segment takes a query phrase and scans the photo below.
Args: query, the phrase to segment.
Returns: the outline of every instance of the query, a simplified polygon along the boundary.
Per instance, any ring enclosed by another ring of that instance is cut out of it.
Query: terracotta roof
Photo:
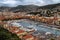
[[[33,40],[38,40],[37,36],[36,38],[35,36]]]
[[[10,27],[10,28],[15,29],[20,29],[17,27],[12,27],[14,26]]]
[[[31,38],[34,36],[30,35],[27,35],[22,38],[26,39]]]
[[[26,32],[24,30],[19,30],[16,34],[22,33]]]
[[[17,30],[11,30],[13,32]]]
[[[11,27],[15,27],[17,26],[13,26]]]

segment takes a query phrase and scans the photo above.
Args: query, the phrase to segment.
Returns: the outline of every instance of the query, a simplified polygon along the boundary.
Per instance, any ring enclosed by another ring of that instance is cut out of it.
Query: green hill
[[[22,40],[18,38],[16,34],[13,34],[9,32],[9,31],[5,29],[0,26],[0,40]]]

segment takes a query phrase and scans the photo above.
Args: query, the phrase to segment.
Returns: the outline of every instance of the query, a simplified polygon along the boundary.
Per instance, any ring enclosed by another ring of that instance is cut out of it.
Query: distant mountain
[[[0,11],[8,11],[11,12],[9,11],[14,12],[38,12],[44,10],[52,10],[56,9],[60,10],[60,3],[56,4],[54,4],[43,6],[30,5],[20,5],[16,7],[0,7]]]
[[[1,6],[0,8],[0,12],[8,11],[8,10],[12,8],[10,7]]]
[[[31,5],[19,5],[19,6],[11,8],[9,11],[18,12],[27,12],[36,11],[36,10],[38,7],[39,6]]]
[[[60,3],[56,4],[52,4],[43,6],[39,7],[42,8],[47,9],[45,8],[49,9],[52,8],[50,9],[54,8],[58,8],[56,7],[60,6]]]

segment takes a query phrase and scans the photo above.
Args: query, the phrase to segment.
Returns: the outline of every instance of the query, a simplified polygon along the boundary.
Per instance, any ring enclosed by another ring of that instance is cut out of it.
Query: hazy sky
[[[0,0],[0,6],[12,6],[23,5],[27,5],[32,4],[41,6],[51,4],[60,3],[60,0]]]

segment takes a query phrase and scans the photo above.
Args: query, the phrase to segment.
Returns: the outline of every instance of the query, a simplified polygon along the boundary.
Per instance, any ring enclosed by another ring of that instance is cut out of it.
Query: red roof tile
[[[27,35],[22,38],[26,39],[31,38],[34,36],[30,35]]]
[[[16,34],[22,33],[26,32],[24,30],[19,30]]]

